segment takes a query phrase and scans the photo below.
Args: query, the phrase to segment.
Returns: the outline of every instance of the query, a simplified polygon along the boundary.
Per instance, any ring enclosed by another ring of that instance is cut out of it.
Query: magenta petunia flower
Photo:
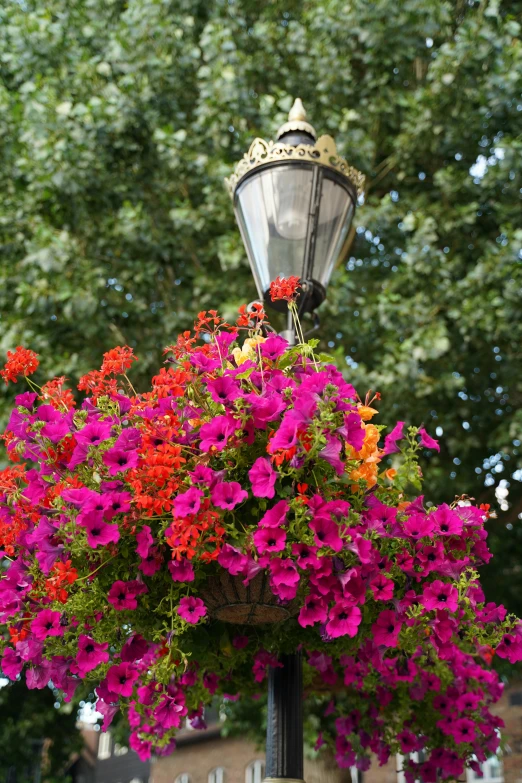
[[[326,446],[320,451],[318,456],[325,460],[327,462],[334,468],[338,475],[344,474],[345,464],[340,458],[342,446],[341,442],[336,438],[328,434],[326,437]]]
[[[264,343],[260,344],[259,349],[263,357],[269,359],[270,361],[274,361],[284,354],[289,344],[285,339],[278,335],[274,335],[272,334],[266,339]]]
[[[223,482],[215,484],[211,492],[211,500],[214,505],[225,510],[231,510],[248,498],[248,492],[242,489],[238,482]]]
[[[197,624],[201,618],[207,615],[207,609],[204,603],[201,599],[190,596],[182,598],[179,605],[176,610],[179,616],[187,622],[191,624]]]
[[[163,563],[163,557],[162,553],[158,547],[155,546],[150,549],[146,558],[142,559],[139,565],[139,569],[145,576],[153,576],[156,572],[160,570]]]
[[[373,641],[377,645],[382,645],[388,647],[397,647],[398,639],[402,624],[396,614],[393,610],[384,610],[379,615],[376,622],[372,626]]]
[[[92,548],[96,548],[99,546],[105,546],[111,543],[116,543],[120,537],[119,529],[117,524],[109,524],[104,522],[101,514],[92,514],[85,523],[85,527],[87,534],[87,543]]]
[[[476,726],[474,721],[468,718],[461,718],[450,723],[449,731],[457,744],[467,743],[471,743],[475,740],[476,734]]]
[[[137,609],[137,596],[148,592],[147,586],[137,580],[133,580],[125,582],[120,580],[116,580],[110,589],[108,595],[108,600],[114,607],[117,611],[132,610]]]
[[[96,446],[111,437],[112,424],[110,422],[102,421],[92,421],[80,430],[74,433],[74,436],[77,444],[87,446]]]
[[[78,641],[78,653],[76,657],[76,661],[79,675],[83,678],[86,674],[94,669],[99,665],[109,661],[109,655],[107,651],[108,647],[108,643],[97,643],[94,639],[84,634],[80,634]]]
[[[179,560],[171,560],[168,564],[168,569],[174,582],[189,582],[194,581],[195,576],[192,564],[187,559],[183,559]]]
[[[207,388],[213,400],[224,405],[228,405],[234,402],[237,398],[241,396],[241,392],[238,383],[229,376],[218,376],[218,377],[207,382]]]
[[[404,436],[403,432],[405,423],[404,421],[398,421],[394,428],[389,434],[385,436],[384,449],[384,455],[388,455],[399,451],[399,447],[397,445],[397,441],[401,440]]]
[[[221,452],[227,445],[228,438],[232,435],[236,428],[236,424],[232,418],[225,415],[214,417],[212,421],[201,426],[200,433],[201,440],[200,445],[201,451],[207,452],[214,448]]]
[[[60,623],[61,616],[60,612],[47,609],[43,609],[31,623],[31,630],[36,639],[42,641],[51,636],[63,636],[65,629]]]
[[[254,544],[260,554],[280,552],[285,549],[286,536],[286,532],[279,528],[258,528],[254,534],[253,537]]]
[[[299,624],[303,627],[311,626],[317,623],[326,623],[328,612],[327,604],[323,601],[314,596],[310,595],[305,600],[305,604],[301,609],[298,618]]]
[[[113,447],[103,454],[103,462],[108,468],[109,475],[116,475],[119,473],[125,472],[130,469],[137,467],[140,458],[138,453],[135,451],[129,451]]]
[[[358,413],[352,412],[345,417],[345,422],[344,426],[345,432],[345,436],[347,443],[351,445],[357,452],[361,450],[364,442],[365,432],[360,415]]]
[[[232,646],[236,649],[243,649],[248,645],[249,641],[249,637],[242,635],[238,635],[233,638],[232,642]]]
[[[248,557],[238,549],[227,544],[224,544],[217,558],[218,563],[232,575],[237,575],[243,573],[246,568]]]
[[[432,521],[435,534],[444,535],[459,535],[462,533],[464,525],[463,521],[459,515],[446,504],[443,504],[438,507],[436,511],[432,512],[429,517]]]
[[[122,648],[121,655],[122,662],[131,662],[142,659],[148,651],[150,646],[148,642],[139,634],[133,634],[125,643]]]
[[[440,453],[440,447],[438,441],[434,439],[428,434],[424,428],[419,428],[418,434],[421,436],[420,444],[426,448],[435,450]]]
[[[522,636],[519,634],[505,634],[500,644],[496,647],[496,652],[499,657],[507,659],[511,663],[516,663],[522,660]]]
[[[315,542],[318,547],[328,547],[338,552],[343,548],[343,542],[340,536],[337,524],[330,519],[319,516],[313,519],[309,524],[315,535]]]
[[[166,695],[160,701],[153,714],[155,719],[162,728],[167,729],[176,728],[180,727],[182,719],[188,712],[183,702],[177,699]]]
[[[403,529],[406,535],[411,538],[416,540],[430,535],[434,530],[433,514],[427,515],[416,513],[414,513],[403,522]]]
[[[424,587],[422,596],[419,601],[427,610],[442,609],[446,609],[452,612],[456,612],[458,605],[458,591],[456,587],[450,583],[446,583],[440,580],[435,581]]]
[[[20,654],[11,648],[7,647],[4,651],[1,663],[1,670],[10,680],[16,680],[18,675],[20,674],[24,666],[24,662]]]
[[[270,561],[270,568],[273,584],[278,585],[283,584],[289,586],[299,583],[300,577],[295,564],[290,558],[275,558]]]
[[[269,442],[268,451],[272,454],[280,449],[287,450],[291,448],[297,444],[297,436],[298,422],[287,415],[284,419],[273,437]]]
[[[306,569],[311,569],[316,570],[321,566],[321,562],[316,553],[317,551],[317,547],[301,543],[292,545],[292,553],[297,559],[296,561],[299,567]]]
[[[119,696],[128,697],[132,695],[134,684],[139,676],[139,672],[129,663],[124,662],[113,666],[108,669],[106,680],[109,691],[113,694],[118,694]]]
[[[150,549],[154,543],[154,539],[151,533],[151,529],[149,525],[144,525],[140,531],[136,535],[136,541],[138,545],[135,550],[140,558],[146,558],[148,555]]]
[[[178,517],[186,517],[197,513],[201,506],[201,500],[204,496],[204,492],[202,490],[192,487],[187,491],[178,495],[174,500],[174,515]]]
[[[273,498],[275,494],[275,483],[279,474],[273,469],[269,459],[265,457],[259,457],[254,463],[248,474],[252,485],[252,491],[254,496],[260,498]]]
[[[270,528],[279,527],[286,523],[286,516],[289,510],[289,503],[285,500],[279,500],[272,508],[267,510],[259,522],[259,527]]]
[[[331,608],[328,617],[328,621],[326,625],[326,632],[332,638],[336,638],[346,635],[353,638],[357,633],[362,617],[359,607],[351,605],[341,600]]]
[[[394,585],[393,580],[388,578],[383,574],[379,574],[376,578],[371,581],[370,586],[376,600],[383,600],[385,601],[392,599],[394,591]]]

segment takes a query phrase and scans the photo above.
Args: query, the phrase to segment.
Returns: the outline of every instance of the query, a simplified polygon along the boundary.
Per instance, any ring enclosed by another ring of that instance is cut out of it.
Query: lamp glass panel
[[[235,202],[236,215],[258,290],[261,295],[267,291],[272,280],[279,276],[288,277],[294,275],[302,277],[304,273],[304,259],[312,193],[313,166],[293,163],[278,165],[264,169],[249,177],[237,188]]]
[[[323,170],[323,179],[318,222],[312,277],[319,282],[326,288],[342,249],[353,218],[355,206],[349,191],[335,180],[329,178],[327,170]]]

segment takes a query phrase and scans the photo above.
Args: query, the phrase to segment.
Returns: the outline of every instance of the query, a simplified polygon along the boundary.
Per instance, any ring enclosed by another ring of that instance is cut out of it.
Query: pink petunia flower
[[[402,440],[404,436],[403,432],[405,423],[404,421],[398,421],[393,430],[389,434],[385,436],[384,449],[384,454],[387,455],[398,452],[399,448],[397,445],[397,441]]]
[[[259,457],[254,463],[252,467],[249,471],[249,478],[252,484],[252,491],[254,496],[260,498],[273,498],[275,494],[275,483],[279,474],[273,468],[268,458],[264,457]]]
[[[153,713],[154,717],[160,726],[167,729],[180,727],[182,719],[188,712],[184,702],[184,694],[180,691],[180,695],[173,698],[167,695],[162,698]]]
[[[109,661],[109,655],[107,651],[108,647],[108,643],[97,643],[94,639],[84,634],[80,634],[78,641],[78,653],[76,657],[76,661],[79,675],[83,678],[86,674],[94,669],[101,664]]]
[[[204,603],[201,599],[190,596],[181,599],[179,605],[176,610],[180,617],[190,624],[197,624],[202,617],[206,616],[207,612],[207,609]]]
[[[429,516],[433,523],[433,529],[435,534],[444,535],[460,535],[463,530],[463,521],[458,514],[454,511],[446,504],[441,504],[436,511],[432,512]]]
[[[228,544],[224,544],[217,558],[218,563],[232,575],[237,575],[243,573],[246,568],[248,557],[238,549]]]
[[[179,560],[171,560],[168,564],[168,569],[174,582],[192,582],[195,578],[194,569],[190,561],[184,559]]]
[[[24,666],[24,662],[20,654],[11,648],[7,647],[4,652],[1,663],[1,667],[2,673],[12,680],[16,680],[18,675],[20,674]]]
[[[328,615],[328,608],[326,602],[320,600],[314,596],[309,595],[305,600],[305,604],[301,609],[298,618],[299,624],[303,627],[311,626],[317,623],[325,623]]]
[[[423,593],[420,602],[427,610],[440,609],[446,609],[452,612],[457,611],[458,601],[458,590],[454,585],[437,580],[424,587]]]
[[[154,543],[154,539],[151,533],[151,529],[149,525],[144,525],[140,531],[136,535],[136,541],[138,545],[135,550],[138,555],[142,558],[146,558],[148,554],[150,549]]]
[[[211,492],[211,500],[214,505],[225,510],[231,510],[248,498],[248,492],[242,489],[238,482],[223,482],[215,484]]]
[[[318,547],[328,547],[337,553],[343,548],[343,542],[339,534],[338,527],[336,523],[324,517],[319,516],[314,518],[309,524],[315,535],[315,542]]]
[[[109,544],[119,542],[120,534],[117,524],[109,524],[103,521],[102,514],[90,515],[85,524],[87,535],[87,543],[93,549],[99,546],[105,546]]]
[[[234,402],[237,398],[241,396],[241,392],[238,383],[232,378],[228,376],[218,376],[218,377],[207,382],[207,388],[213,400],[224,405],[229,405]]]
[[[386,577],[382,574],[379,574],[370,584],[371,589],[376,600],[382,600],[386,601],[391,599],[393,597],[394,587],[393,580]]]
[[[286,536],[286,532],[279,528],[258,528],[253,536],[253,540],[258,552],[262,554],[279,552],[285,549]]]
[[[427,516],[419,513],[415,513],[411,515],[402,523],[405,534],[409,537],[415,540],[429,536],[433,531],[434,527],[433,514]]]
[[[372,626],[373,641],[377,645],[382,645],[388,647],[396,647],[398,642],[398,638],[402,625],[394,610],[383,610],[379,615],[376,622]]]
[[[108,593],[108,600],[114,607],[117,611],[132,610],[137,609],[137,596],[148,592],[146,585],[137,580],[133,580],[125,582],[117,579],[113,584]]]
[[[361,620],[361,612],[359,607],[350,605],[342,601],[334,605],[329,613],[329,618],[326,627],[326,631],[331,638],[335,638],[346,635],[353,638],[357,633]]]
[[[202,490],[192,487],[190,489],[183,493],[177,495],[174,500],[173,507],[174,515],[178,517],[184,517],[196,514],[199,510],[201,506],[201,500],[204,496],[204,492]]]
[[[357,452],[361,450],[364,442],[365,432],[360,415],[358,413],[352,412],[345,417],[346,440]]]
[[[440,447],[438,441],[434,439],[428,434],[424,428],[419,428],[418,434],[421,436],[420,444],[426,448],[435,450],[440,453]]]
[[[63,636],[65,629],[60,623],[61,616],[60,612],[47,609],[43,609],[31,623],[31,630],[36,639],[42,641],[51,636]]]
[[[137,467],[140,458],[139,455],[136,451],[128,451],[116,448],[112,448],[103,454],[103,462],[108,468],[109,475],[116,475],[119,473],[125,472],[130,469]]]
[[[280,500],[270,509],[266,512],[259,522],[259,527],[270,528],[277,528],[286,523],[286,516],[290,507],[286,500]]]
[[[131,697],[134,684],[139,677],[139,673],[130,663],[120,663],[109,668],[106,679],[109,691],[113,694],[117,694],[124,697]]]
[[[300,579],[295,563],[289,558],[275,558],[270,561],[271,583],[273,592],[281,598],[287,600],[293,599],[296,595]]]
[[[314,570],[319,568],[321,564],[320,559],[316,556],[317,547],[300,543],[292,545],[292,554],[297,558],[296,561],[299,567],[306,569],[312,569]]]
[[[220,452],[227,446],[228,438],[235,432],[235,422],[231,417],[224,415],[216,417],[211,421],[201,426],[200,433],[201,438],[200,445],[201,451],[208,452],[213,448]]]
[[[467,743],[471,743],[475,740],[476,734],[476,729],[475,722],[468,718],[461,718],[451,722],[450,728],[450,732],[457,744]]]

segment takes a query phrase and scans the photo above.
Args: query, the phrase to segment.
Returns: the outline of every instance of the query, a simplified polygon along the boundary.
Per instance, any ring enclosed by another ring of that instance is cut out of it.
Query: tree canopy
[[[490,595],[520,612],[522,591],[517,569],[522,547],[521,359],[522,230],[519,226],[521,186],[522,54],[518,0],[421,1],[307,0],[195,0],[27,0],[0,8],[0,352],[21,344],[41,353],[44,374],[69,376],[72,384],[83,372],[99,366],[102,353],[116,344],[133,345],[141,359],[135,382],[162,363],[161,349],[203,309],[218,308],[230,318],[241,303],[255,298],[255,290],[223,180],[255,136],[271,137],[298,95],[318,131],[332,133],[341,152],[369,178],[349,254],[333,278],[321,316],[320,340],[362,395],[369,386],[382,393],[382,414],[425,426],[441,439],[441,454],[430,458],[425,494],[435,502],[465,493],[495,505],[495,488],[505,509],[489,524],[494,548],[500,555],[484,576]],[[2,401],[4,414],[13,397],[10,389]]]

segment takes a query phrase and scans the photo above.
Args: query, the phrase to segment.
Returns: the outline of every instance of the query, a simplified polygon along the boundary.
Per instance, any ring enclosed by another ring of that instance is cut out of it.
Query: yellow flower
[[[257,353],[255,349],[258,344],[265,342],[266,338],[260,336],[251,338],[247,338],[241,348],[235,348],[232,353],[237,366],[239,366],[249,360],[255,361],[257,357]]]

